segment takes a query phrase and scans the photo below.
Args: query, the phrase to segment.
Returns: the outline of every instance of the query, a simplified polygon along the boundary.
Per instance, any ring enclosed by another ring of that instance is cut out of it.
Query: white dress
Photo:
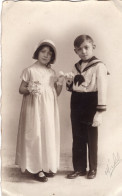
[[[42,170],[46,172],[51,171],[55,173],[59,167],[60,142],[60,135],[59,114],[57,100],[57,95],[54,87],[55,77],[55,73],[53,69],[41,66],[36,63],[29,67],[24,70],[22,75],[22,79],[27,82],[32,81],[39,81],[40,85],[41,93],[36,95],[31,95],[33,94],[23,96],[22,106],[20,116],[18,135],[17,140],[16,159],[15,163],[20,166],[23,173],[26,169],[32,173],[36,173]]]

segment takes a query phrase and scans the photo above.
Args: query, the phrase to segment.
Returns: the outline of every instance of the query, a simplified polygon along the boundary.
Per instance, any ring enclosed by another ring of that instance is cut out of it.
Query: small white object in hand
[[[70,73],[66,73],[65,76],[68,78],[73,78],[74,76],[73,72],[68,72]]]
[[[64,76],[65,75],[63,71],[59,71],[59,76]]]
[[[63,71],[59,71],[59,76],[63,76],[67,78],[73,78],[74,76],[73,72],[65,73]]]
[[[41,93],[40,89],[40,85],[39,81],[30,81],[28,84],[27,90],[28,89],[30,93],[35,94],[40,94]]]

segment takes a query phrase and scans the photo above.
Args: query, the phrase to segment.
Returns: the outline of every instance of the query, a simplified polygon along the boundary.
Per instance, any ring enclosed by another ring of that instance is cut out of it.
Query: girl
[[[64,77],[61,76],[57,79],[55,72],[51,67],[51,64],[53,64],[56,58],[56,50],[54,45],[51,41],[45,40],[41,42],[34,53],[33,58],[37,60],[35,63],[24,70],[21,77],[22,78],[22,82],[19,89],[20,94],[23,94],[23,98],[21,111],[19,125],[16,154],[16,159],[15,163],[20,166],[22,172],[27,170],[31,173],[35,174],[36,179],[42,182],[45,182],[49,179],[46,177],[53,177],[59,167],[59,155],[60,137],[59,114],[57,100],[57,95],[59,95],[62,89],[62,85],[63,83]]]

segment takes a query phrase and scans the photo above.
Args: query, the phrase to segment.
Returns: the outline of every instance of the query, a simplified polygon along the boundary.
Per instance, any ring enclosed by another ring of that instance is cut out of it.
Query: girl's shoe
[[[55,175],[56,174],[52,172],[46,173],[48,172],[44,172],[45,176],[48,177],[54,177]]]
[[[38,181],[43,182],[47,182],[48,180],[49,179],[45,176],[44,172],[40,171],[42,172],[38,172],[40,173],[35,174],[35,179]]]

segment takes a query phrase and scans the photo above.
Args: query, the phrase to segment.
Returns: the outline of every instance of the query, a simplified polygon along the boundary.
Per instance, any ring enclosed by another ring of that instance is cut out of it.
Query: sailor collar
[[[98,63],[102,63],[102,61],[101,61],[94,56],[92,58],[87,61],[80,60],[79,62],[75,64],[75,67],[76,69],[80,74],[86,71],[90,68],[97,65]],[[86,66],[83,70],[81,73],[80,67],[81,67],[83,62],[88,62]]]

